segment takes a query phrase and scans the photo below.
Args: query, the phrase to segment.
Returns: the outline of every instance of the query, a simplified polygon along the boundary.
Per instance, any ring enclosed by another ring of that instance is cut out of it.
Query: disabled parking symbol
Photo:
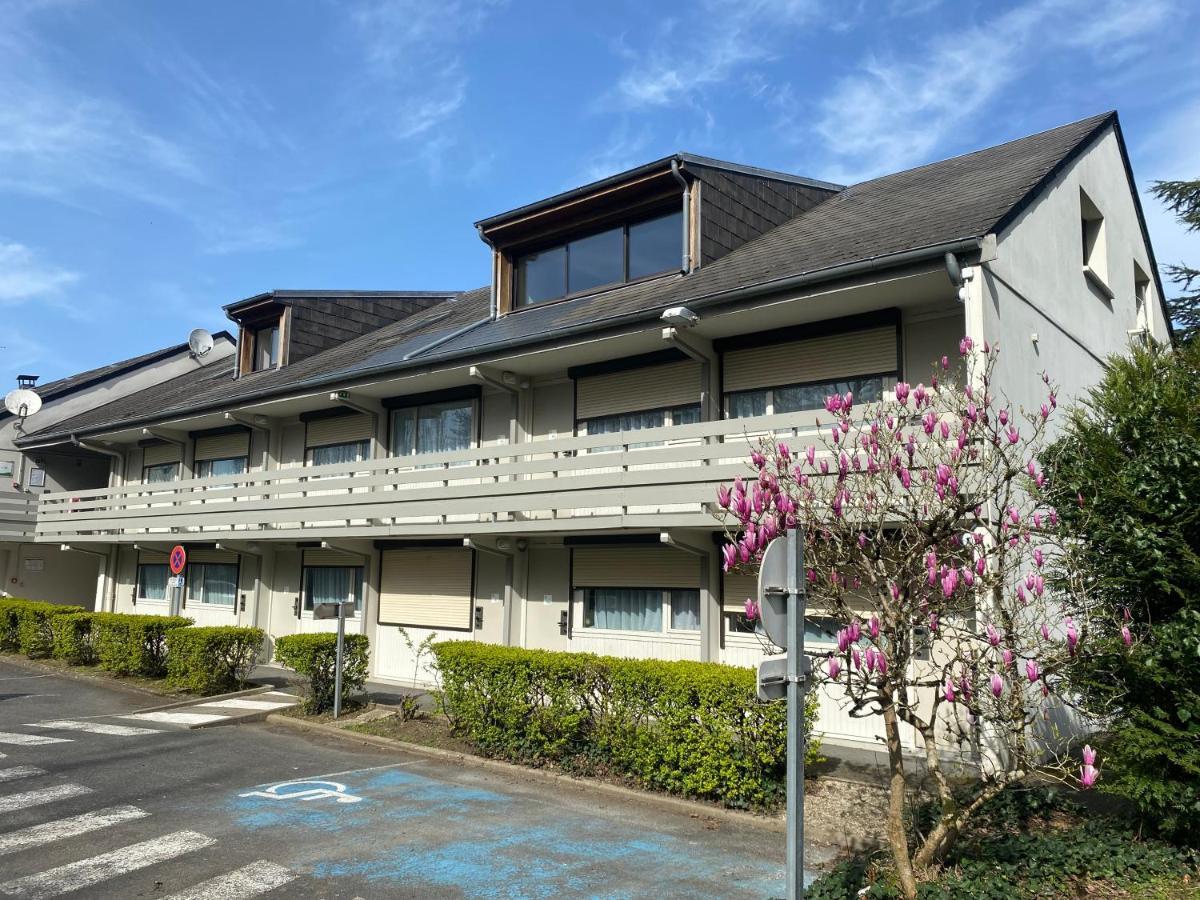
[[[362,801],[362,797],[347,793],[346,785],[336,782],[320,780],[316,781],[296,781],[280,783],[261,791],[251,791],[237,795],[243,798],[255,797],[274,800],[303,802],[331,798],[338,803],[357,803]]]

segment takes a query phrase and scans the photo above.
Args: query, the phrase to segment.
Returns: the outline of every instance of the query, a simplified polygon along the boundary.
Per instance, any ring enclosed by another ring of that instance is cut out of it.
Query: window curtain
[[[671,628],[675,630],[700,631],[700,596],[698,590],[675,589],[671,593]]]
[[[729,396],[729,418],[740,418],[766,415],[767,403],[767,390],[753,390],[736,393]]]
[[[624,589],[592,589],[587,593],[589,620],[585,624],[589,627],[604,629],[661,632],[663,592],[656,590]]]
[[[197,477],[215,477],[242,474],[246,472],[246,457],[235,457],[222,459],[202,460],[197,463]]]
[[[328,445],[311,449],[311,462],[312,466],[357,462],[365,458],[367,451],[367,441],[357,441],[348,443]]]
[[[192,565],[188,575],[190,583],[192,599],[202,604],[230,606],[234,605],[237,586],[237,576],[238,570],[236,565],[206,563]]]
[[[774,414],[796,411],[819,409],[823,408],[827,397],[835,393],[843,394],[851,392],[856,402],[874,402],[879,400],[882,394],[882,378],[873,377],[821,383],[813,385],[778,388],[774,389]]]
[[[305,610],[312,610],[316,604],[327,603],[338,603],[353,599],[355,610],[359,609],[361,604],[363,573],[362,567],[310,567],[305,570],[306,585],[305,594]]]
[[[139,590],[138,595],[140,599],[153,600],[165,600],[168,571],[167,565],[150,564],[139,566],[138,573]]]
[[[167,463],[145,467],[142,480],[146,483],[161,483],[174,481],[177,473],[178,463]]]

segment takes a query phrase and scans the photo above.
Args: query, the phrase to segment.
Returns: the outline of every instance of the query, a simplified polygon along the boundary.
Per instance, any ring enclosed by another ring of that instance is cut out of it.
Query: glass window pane
[[[255,370],[261,370],[271,368],[277,364],[279,356],[279,326],[262,328],[255,332],[255,359],[254,366]]]
[[[403,456],[412,455],[415,451],[415,409],[406,409],[393,412],[393,421],[391,450],[393,456]]]
[[[322,465],[357,462],[367,457],[368,441],[358,441],[313,448],[309,450],[311,464],[315,466]]]
[[[166,600],[166,587],[168,575],[168,567],[164,564],[149,564],[138,566],[138,598],[149,600]]]
[[[196,472],[197,477],[213,477],[242,474],[246,472],[246,457],[229,458],[197,461]]]
[[[177,463],[164,463],[145,467],[143,474],[143,483],[160,483],[173,481],[176,477],[178,465]]]
[[[699,422],[701,410],[699,404],[677,407],[671,410],[671,417],[672,425],[679,425],[694,424]]]
[[[656,590],[623,589],[591,589],[585,592],[585,627],[606,629],[661,632],[663,592]]]
[[[690,590],[676,589],[671,591],[671,628],[677,630],[700,631],[700,596],[698,590]]]
[[[304,610],[312,610],[316,604],[344,602],[353,599],[355,611],[360,610],[362,599],[363,567],[344,567],[323,566],[304,568]]]
[[[730,394],[728,398],[729,418],[739,418],[766,415],[767,403],[767,390],[754,390]],[[776,412],[780,411],[776,407]]]
[[[190,600],[201,604],[233,606],[237,587],[237,566],[230,564],[219,564],[206,563],[191,565],[187,575]]]
[[[834,393],[844,394],[852,391],[855,402],[873,402],[879,400],[882,393],[882,379],[878,377],[850,379],[800,386],[774,388],[774,410],[776,414],[795,411],[820,409],[824,407],[826,398]]]
[[[632,279],[680,268],[682,263],[682,211],[676,211],[667,215],[629,226],[629,256],[628,277]]]
[[[570,242],[568,246],[569,273],[568,280],[568,293],[575,293],[597,287],[623,281],[623,230],[619,228]]]
[[[565,247],[560,246],[537,253],[530,254],[522,258],[518,267],[518,304],[529,304],[560,297],[565,294]]]

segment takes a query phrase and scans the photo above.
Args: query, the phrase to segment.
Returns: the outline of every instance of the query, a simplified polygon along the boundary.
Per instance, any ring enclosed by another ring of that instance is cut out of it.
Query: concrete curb
[[[352,732],[337,726],[307,721],[277,713],[266,715],[267,724],[280,725],[297,731],[314,733],[387,749],[397,750],[483,769],[488,769],[511,776],[545,782],[560,787],[567,786],[582,791],[685,813],[693,817],[715,819],[776,834],[787,832],[784,816],[770,817],[719,807],[696,801],[624,787],[586,778],[534,768],[380,736]],[[847,841],[845,833],[836,833],[806,822],[805,837],[815,842],[850,850],[863,850],[862,842]]]
[[[201,705],[222,700],[255,695],[273,690],[272,685],[254,685],[256,686],[238,691],[223,694],[207,696],[192,696],[186,699],[152,707],[148,707],[136,710],[137,713],[163,711],[195,705]]]

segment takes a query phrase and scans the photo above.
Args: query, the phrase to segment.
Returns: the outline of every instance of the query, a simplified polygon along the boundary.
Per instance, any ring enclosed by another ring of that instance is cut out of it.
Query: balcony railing
[[[14,495],[0,495],[0,540],[32,540],[34,536],[37,508],[37,501],[34,497],[18,494]]]
[[[717,485],[747,473],[748,452],[760,434],[775,433],[800,449],[817,438],[815,411],[537,441],[514,445],[495,445],[447,453],[375,459],[346,464],[286,468],[229,476],[41,495],[36,532],[41,541],[135,541],[186,537],[192,540],[243,539],[317,540],[324,536],[399,537],[651,527],[715,526],[711,511]]]

